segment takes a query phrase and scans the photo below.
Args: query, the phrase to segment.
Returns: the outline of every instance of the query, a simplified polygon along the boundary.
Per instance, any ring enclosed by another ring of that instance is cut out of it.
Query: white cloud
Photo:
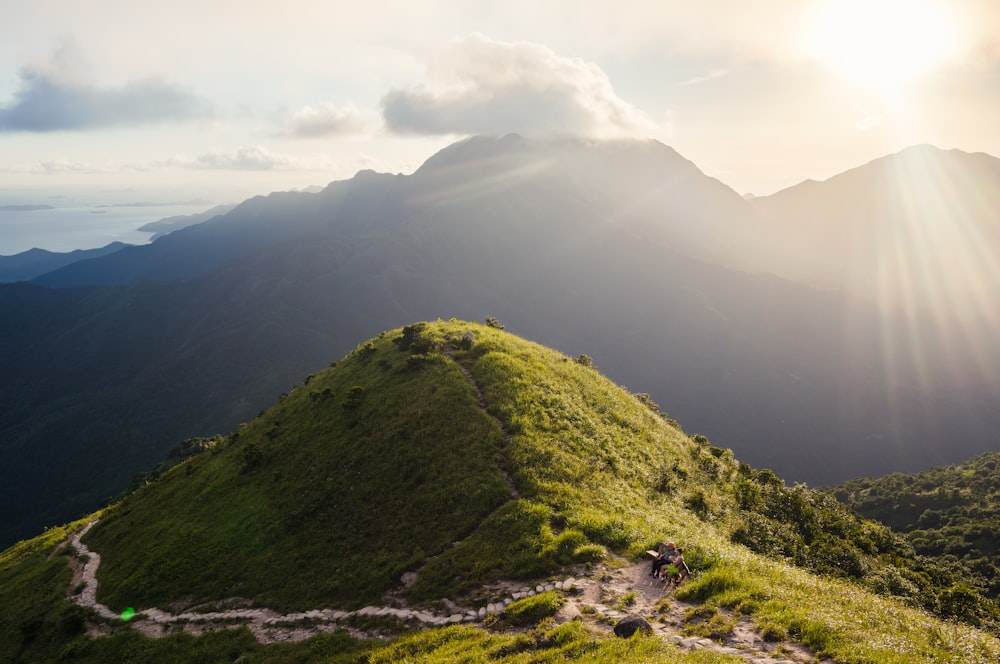
[[[873,112],[867,112],[865,116],[857,123],[855,124],[855,128],[860,131],[870,131],[879,128],[883,122],[883,117],[881,113]]]
[[[307,105],[296,112],[283,123],[283,128],[276,134],[298,138],[319,138],[336,136],[361,135],[371,133],[377,125],[378,121],[358,109],[352,103],[341,107],[329,102],[315,106]]]
[[[693,77],[679,83],[680,86],[685,86],[696,85],[724,77],[728,75],[728,71],[724,69],[714,69],[707,74]]]
[[[65,159],[53,159],[37,162],[27,169],[27,172],[34,174],[54,175],[75,174],[102,174],[111,172],[114,170],[106,166],[98,166],[93,164]]]
[[[192,169],[265,171],[306,170],[310,168],[308,160],[299,157],[272,152],[261,145],[246,147],[240,147],[230,150],[219,150],[203,153],[194,157],[178,155],[155,165]]]
[[[428,68],[428,83],[402,88],[393,88],[382,98],[382,111],[387,128],[392,132],[406,134],[500,134],[516,132],[532,136],[573,134],[598,137],[644,135],[656,132],[657,126],[646,114],[617,96],[607,76],[597,65],[580,59],[560,56],[545,46],[528,42],[506,43],[492,40],[480,34],[473,34],[451,44]]]
[[[86,64],[75,46],[66,44],[56,50],[48,62],[23,67],[20,73],[21,86],[9,103],[0,107],[0,132],[43,132],[137,126],[167,122],[183,121],[208,116],[208,106],[193,94],[163,80],[152,78],[130,82],[118,87],[99,87],[92,82]]]

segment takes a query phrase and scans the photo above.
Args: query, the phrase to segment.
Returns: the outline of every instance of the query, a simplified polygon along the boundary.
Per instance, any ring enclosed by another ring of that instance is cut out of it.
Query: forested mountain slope
[[[986,453],[962,464],[936,468],[913,474],[894,473],[880,478],[866,478],[849,481],[831,489],[837,497],[865,517],[879,520],[905,535],[917,553],[939,560],[942,566],[962,570],[991,597],[1000,597],[1000,453]]]

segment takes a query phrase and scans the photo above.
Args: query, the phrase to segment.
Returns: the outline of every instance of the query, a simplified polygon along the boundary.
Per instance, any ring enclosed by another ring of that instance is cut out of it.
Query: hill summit
[[[887,528],[859,520],[830,497],[799,486],[789,489],[770,471],[756,471],[701,436],[689,436],[647,396],[631,394],[602,376],[587,356],[570,357],[507,333],[494,318],[485,325],[454,320],[418,323],[380,334],[285,394],[277,404],[225,437],[187,442],[193,455],[98,514],[22,543],[0,555],[0,649],[17,661],[119,661],[128,657],[154,661],[413,661],[454,661],[458,651],[474,661],[700,659],[684,652],[683,638],[727,638],[740,626],[753,636],[746,657],[785,642],[840,661],[996,661],[1000,641],[970,624],[995,627],[995,606],[942,571],[931,573]],[[681,543],[694,576],[669,595],[649,581],[643,552],[663,538]],[[657,625],[657,632],[621,643],[608,633],[631,606]],[[612,577],[627,583],[616,596],[603,589]],[[927,611],[963,622],[947,625]],[[661,637],[672,629],[682,646]]]

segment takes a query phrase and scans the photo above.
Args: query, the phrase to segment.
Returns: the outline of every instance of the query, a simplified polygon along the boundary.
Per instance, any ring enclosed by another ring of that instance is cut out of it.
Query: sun
[[[811,17],[805,33],[806,49],[826,66],[855,85],[890,96],[898,95],[919,79],[946,63],[958,51],[959,39],[956,19],[945,3],[932,0],[829,0],[818,7]]]

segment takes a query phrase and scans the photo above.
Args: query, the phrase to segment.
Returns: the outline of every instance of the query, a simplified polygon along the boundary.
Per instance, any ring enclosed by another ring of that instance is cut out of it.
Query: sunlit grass
[[[722,542],[712,542],[715,559],[714,566],[676,592],[677,598],[692,601],[709,601],[730,607],[752,607],[751,617],[760,626],[772,630],[777,626],[790,637],[801,641],[822,655],[847,662],[1000,662],[1000,640],[972,627],[942,621],[893,599],[877,596],[852,583],[820,577],[790,566],[761,557],[742,548]]]
[[[217,601],[236,596],[276,610],[351,607],[380,602],[388,590],[419,604],[447,598],[473,601],[479,587],[501,580],[533,580],[557,575],[564,566],[598,561],[613,552],[636,562],[659,539],[681,544],[695,576],[676,591],[676,598],[748,614],[766,637],[798,640],[838,662],[1000,662],[998,639],[984,632],[941,621],[897,601],[876,596],[847,581],[825,579],[730,542],[742,469],[729,451],[712,447],[703,437],[693,437],[585,363],[479,323],[437,321],[383,334],[290,392],[280,403],[209,451],[185,462],[107,511],[86,542],[102,555],[100,599],[115,609]],[[302,654],[333,650],[331,638],[272,648],[258,645],[244,632],[195,640],[187,636],[154,645],[128,630],[95,645],[81,636],[78,615],[64,610],[68,568],[46,554],[69,530],[60,528],[0,554],[0,611],[13,627],[0,627],[0,646],[20,643],[25,629],[52,640],[66,639],[78,661],[109,661],[126,650],[156,658],[170,648],[246,657],[244,661],[334,661]],[[614,639],[593,635],[580,622],[553,628],[546,620],[563,599],[556,593],[525,601],[524,633],[495,633],[471,626],[436,629],[401,637],[389,644],[343,644],[345,651],[370,653],[371,662],[446,661],[718,662],[743,660],[704,652],[686,653],[657,638]],[[47,618],[36,623],[19,614],[18,595]],[[417,581],[405,592],[400,582],[402,572],[417,572]],[[479,406],[476,387],[483,393],[487,413]],[[470,386],[459,364],[475,378]]]

